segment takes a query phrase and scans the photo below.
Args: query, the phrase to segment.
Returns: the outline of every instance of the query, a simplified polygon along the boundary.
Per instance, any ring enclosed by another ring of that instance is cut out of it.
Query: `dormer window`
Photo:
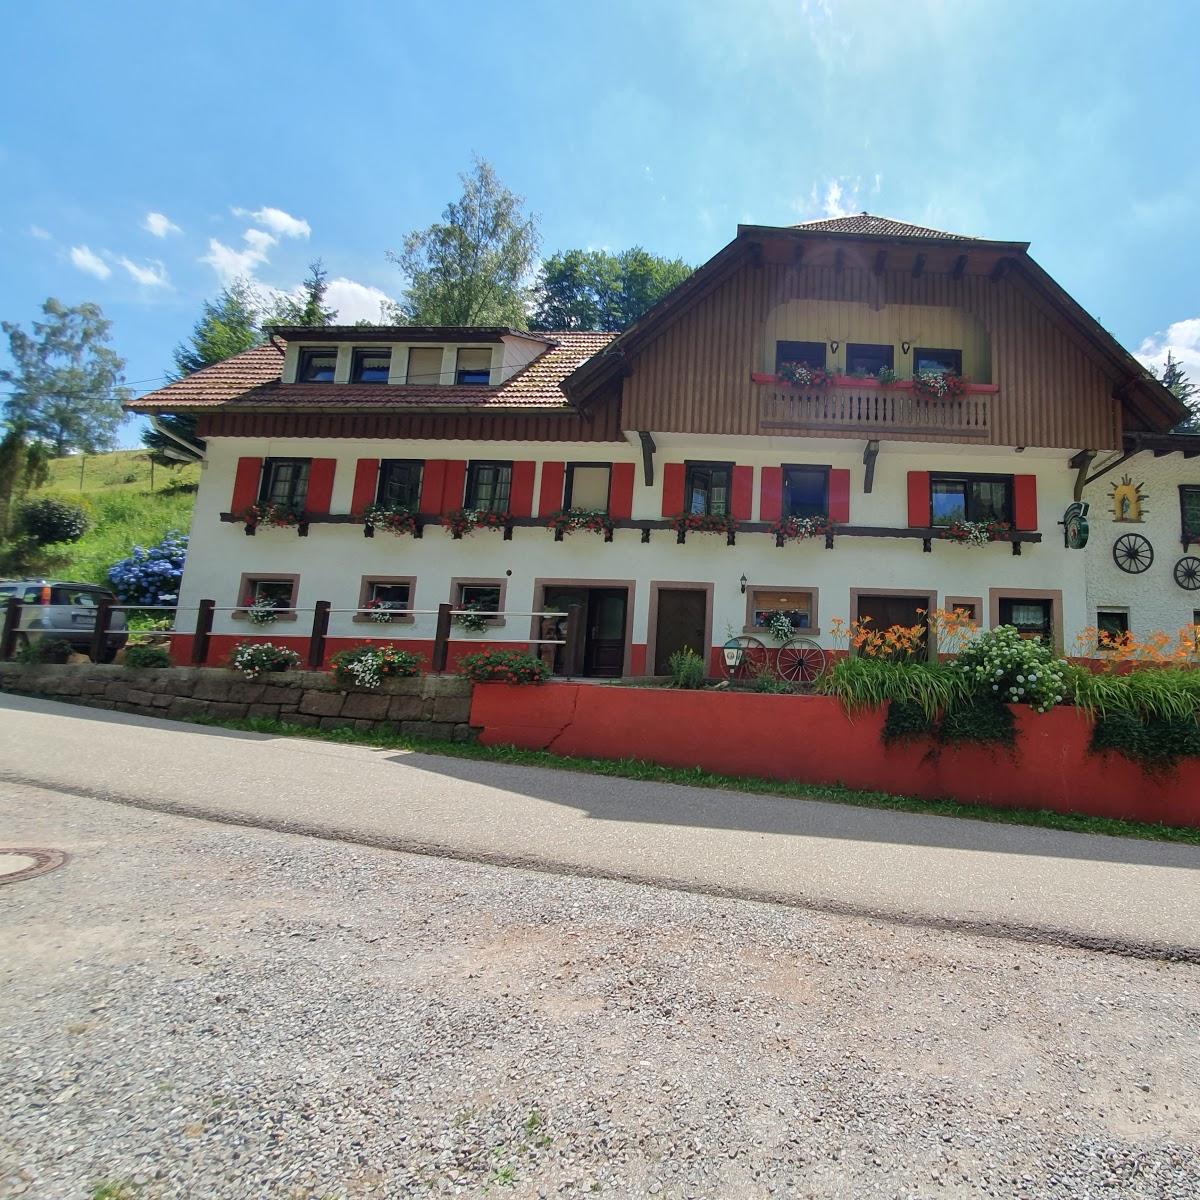
[[[781,340],[776,343],[775,369],[777,376],[784,364],[793,363],[802,364],[806,367],[824,369],[826,364],[826,346],[824,342]]]
[[[297,382],[306,383],[330,383],[334,382],[337,360],[337,351],[324,349],[302,349],[299,356],[297,372]]]
[[[443,353],[441,347],[414,347],[409,350],[406,381],[408,385],[425,386],[437,386],[441,381],[442,359]]]
[[[455,383],[461,385],[487,386],[490,381],[492,351],[491,347],[461,347],[457,352]]]
[[[390,350],[355,349],[352,358],[351,383],[387,383],[390,375],[391,355]]]
[[[913,356],[913,375],[929,372],[946,375],[962,376],[962,351],[957,349],[944,349],[914,348],[912,352]]]

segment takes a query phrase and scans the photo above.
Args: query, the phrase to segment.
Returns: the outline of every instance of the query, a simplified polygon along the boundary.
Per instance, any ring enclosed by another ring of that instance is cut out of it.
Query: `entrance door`
[[[620,677],[624,666],[628,594],[625,588],[592,588],[570,585],[546,586],[542,596],[545,610],[566,612],[573,604],[580,608],[583,638],[577,659],[573,662],[566,662],[566,646],[554,646],[554,673],[558,675],[580,675],[592,677]],[[555,636],[565,636],[566,620],[558,620]]]
[[[908,628],[914,626],[927,627],[927,610],[929,606],[929,598],[922,596],[888,595],[869,595],[859,594],[857,601],[857,618],[861,621],[865,618],[869,618],[868,630],[881,631],[896,626]]]
[[[672,654],[687,646],[707,662],[706,638],[707,616],[707,594],[703,589],[659,589],[658,594],[655,646],[654,674],[659,675],[670,674],[669,661]]]

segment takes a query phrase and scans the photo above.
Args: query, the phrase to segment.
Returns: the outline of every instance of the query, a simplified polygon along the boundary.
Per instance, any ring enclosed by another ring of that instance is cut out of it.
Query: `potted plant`
[[[288,506],[269,503],[262,503],[249,506],[237,515],[244,525],[248,534],[260,527],[268,527],[286,528],[304,525],[304,515],[302,511]]]
[[[946,527],[943,537],[959,544],[978,547],[986,545],[993,541],[1005,539],[1006,535],[1011,532],[1011,525],[1007,522],[998,521],[979,522],[956,520]]]
[[[417,534],[417,516],[412,510],[402,506],[393,506],[373,504],[363,510],[362,515],[364,530],[370,537],[376,529],[383,529],[398,536]]]
[[[277,619],[278,614],[277,610],[286,607],[274,598],[266,595],[247,595],[243,601],[247,619],[253,624],[260,626],[267,626],[274,623]]]
[[[457,611],[453,618],[454,623],[469,632],[481,632],[487,628],[490,618],[486,615],[489,610],[485,609],[480,603],[476,602],[464,606],[461,610]]]
[[[488,510],[479,510],[460,508],[446,513],[442,518],[442,524],[450,533],[453,540],[459,540],[465,535],[469,535],[477,529],[484,529],[494,531],[506,529],[512,519],[511,513],[499,513]]]
[[[575,531],[591,532],[603,536],[605,541],[611,541],[614,525],[612,520],[606,512],[577,508],[556,511],[548,518],[547,527],[554,532],[556,541]]]
[[[915,373],[913,377],[913,389],[916,394],[928,399],[942,400],[963,395],[969,390],[970,385],[969,380],[955,374],[927,370]]]
[[[826,387],[832,384],[833,376],[823,368],[811,366],[802,362],[786,362],[779,365],[776,378],[781,382],[795,386],[810,388]]]
[[[247,679],[253,680],[265,672],[281,672],[297,668],[301,661],[299,654],[289,648],[267,643],[242,642],[235,646],[229,661],[231,668],[241,671]]]
[[[769,527],[769,531],[775,535],[777,545],[781,546],[788,541],[796,541],[825,536],[831,531],[828,519],[824,516],[816,516],[806,517],[788,516],[773,522]]]

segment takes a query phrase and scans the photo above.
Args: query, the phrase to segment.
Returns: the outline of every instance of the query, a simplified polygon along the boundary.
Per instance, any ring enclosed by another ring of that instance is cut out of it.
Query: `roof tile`
[[[970,236],[940,231],[864,212],[858,214],[813,220],[797,224],[793,228],[813,231],[848,234],[863,234],[881,236],[948,239],[967,241],[978,240]]]

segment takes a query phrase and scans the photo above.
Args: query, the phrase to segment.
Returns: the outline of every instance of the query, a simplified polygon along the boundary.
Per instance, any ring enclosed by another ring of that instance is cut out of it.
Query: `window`
[[[931,526],[947,526],[957,521],[988,522],[1012,522],[1012,477],[983,475],[935,475],[931,475]]]
[[[376,502],[387,507],[409,509],[415,511],[419,508],[423,461],[419,460],[383,460],[380,465]]]
[[[962,351],[955,349],[942,349],[914,348],[912,352],[913,360],[913,373],[932,372],[944,374],[962,375]]]
[[[611,468],[609,464],[568,464],[564,507],[599,512],[608,512]]]
[[[784,465],[782,475],[782,512],[784,517],[824,517],[828,511],[828,491],[829,467],[790,466]]]
[[[775,370],[777,375],[784,363],[802,363],[807,366],[824,369],[826,362],[826,347],[824,342],[792,341],[781,341],[776,342]]]
[[[380,621],[378,610],[385,610],[393,614],[388,620],[393,622],[410,623],[414,620],[411,614],[416,579],[409,577],[364,576],[361,581],[358,605],[359,610],[371,608],[372,612],[356,612],[353,619],[358,623]]]
[[[1096,641],[1099,650],[1111,650],[1128,641],[1130,636],[1128,610],[1098,610],[1097,615],[1097,627],[1100,635],[1105,635]]]
[[[391,350],[355,349],[352,358],[351,383],[387,383],[390,376]]]
[[[508,462],[471,462],[468,467],[465,507],[472,510],[507,513],[510,505],[512,463]]]
[[[277,620],[296,620],[295,607],[299,576],[263,573],[259,574],[250,573],[242,575],[237,601],[243,608],[234,610],[235,618],[245,617],[245,608],[253,604],[269,604],[278,610],[291,610],[278,613]]]
[[[946,596],[944,603],[945,609],[952,613],[962,613],[966,621],[977,628],[980,624],[980,616],[982,609],[982,599],[977,597],[964,597]]]
[[[732,475],[732,464],[699,462],[686,464],[684,509],[685,513],[726,516],[730,514],[730,491]]]
[[[337,350],[315,349],[301,349],[299,355],[296,382],[334,382],[337,359]]]
[[[860,344],[848,343],[846,347],[846,366],[847,374],[853,376],[877,376],[882,369],[894,369],[894,349],[893,345],[873,344]]]
[[[473,608],[483,613],[503,613],[506,587],[506,581],[491,579],[456,579],[451,581],[451,601],[455,609]],[[494,626],[504,624],[504,616],[486,617],[488,624]]]
[[[259,503],[276,505],[297,511],[302,510],[306,500],[309,472],[311,459],[267,458],[264,463],[259,494]]]
[[[492,353],[490,346],[479,347],[461,348],[457,351],[455,381],[456,385],[489,385]]]
[[[1200,541],[1200,486],[1182,485],[1180,489],[1181,525],[1181,533],[1184,538],[1190,541]]]
[[[815,627],[816,607],[816,592],[805,590],[753,588],[749,590],[748,627],[761,630],[765,628],[773,615],[781,613],[787,616],[793,629],[798,631],[817,632]]]
[[[441,381],[443,354],[441,347],[414,347],[409,350],[406,383],[411,385],[437,386]]]
[[[1048,599],[1013,599],[1001,597],[999,601],[999,624],[1014,626],[1024,638],[1037,638],[1050,643],[1052,633],[1052,602]]]

